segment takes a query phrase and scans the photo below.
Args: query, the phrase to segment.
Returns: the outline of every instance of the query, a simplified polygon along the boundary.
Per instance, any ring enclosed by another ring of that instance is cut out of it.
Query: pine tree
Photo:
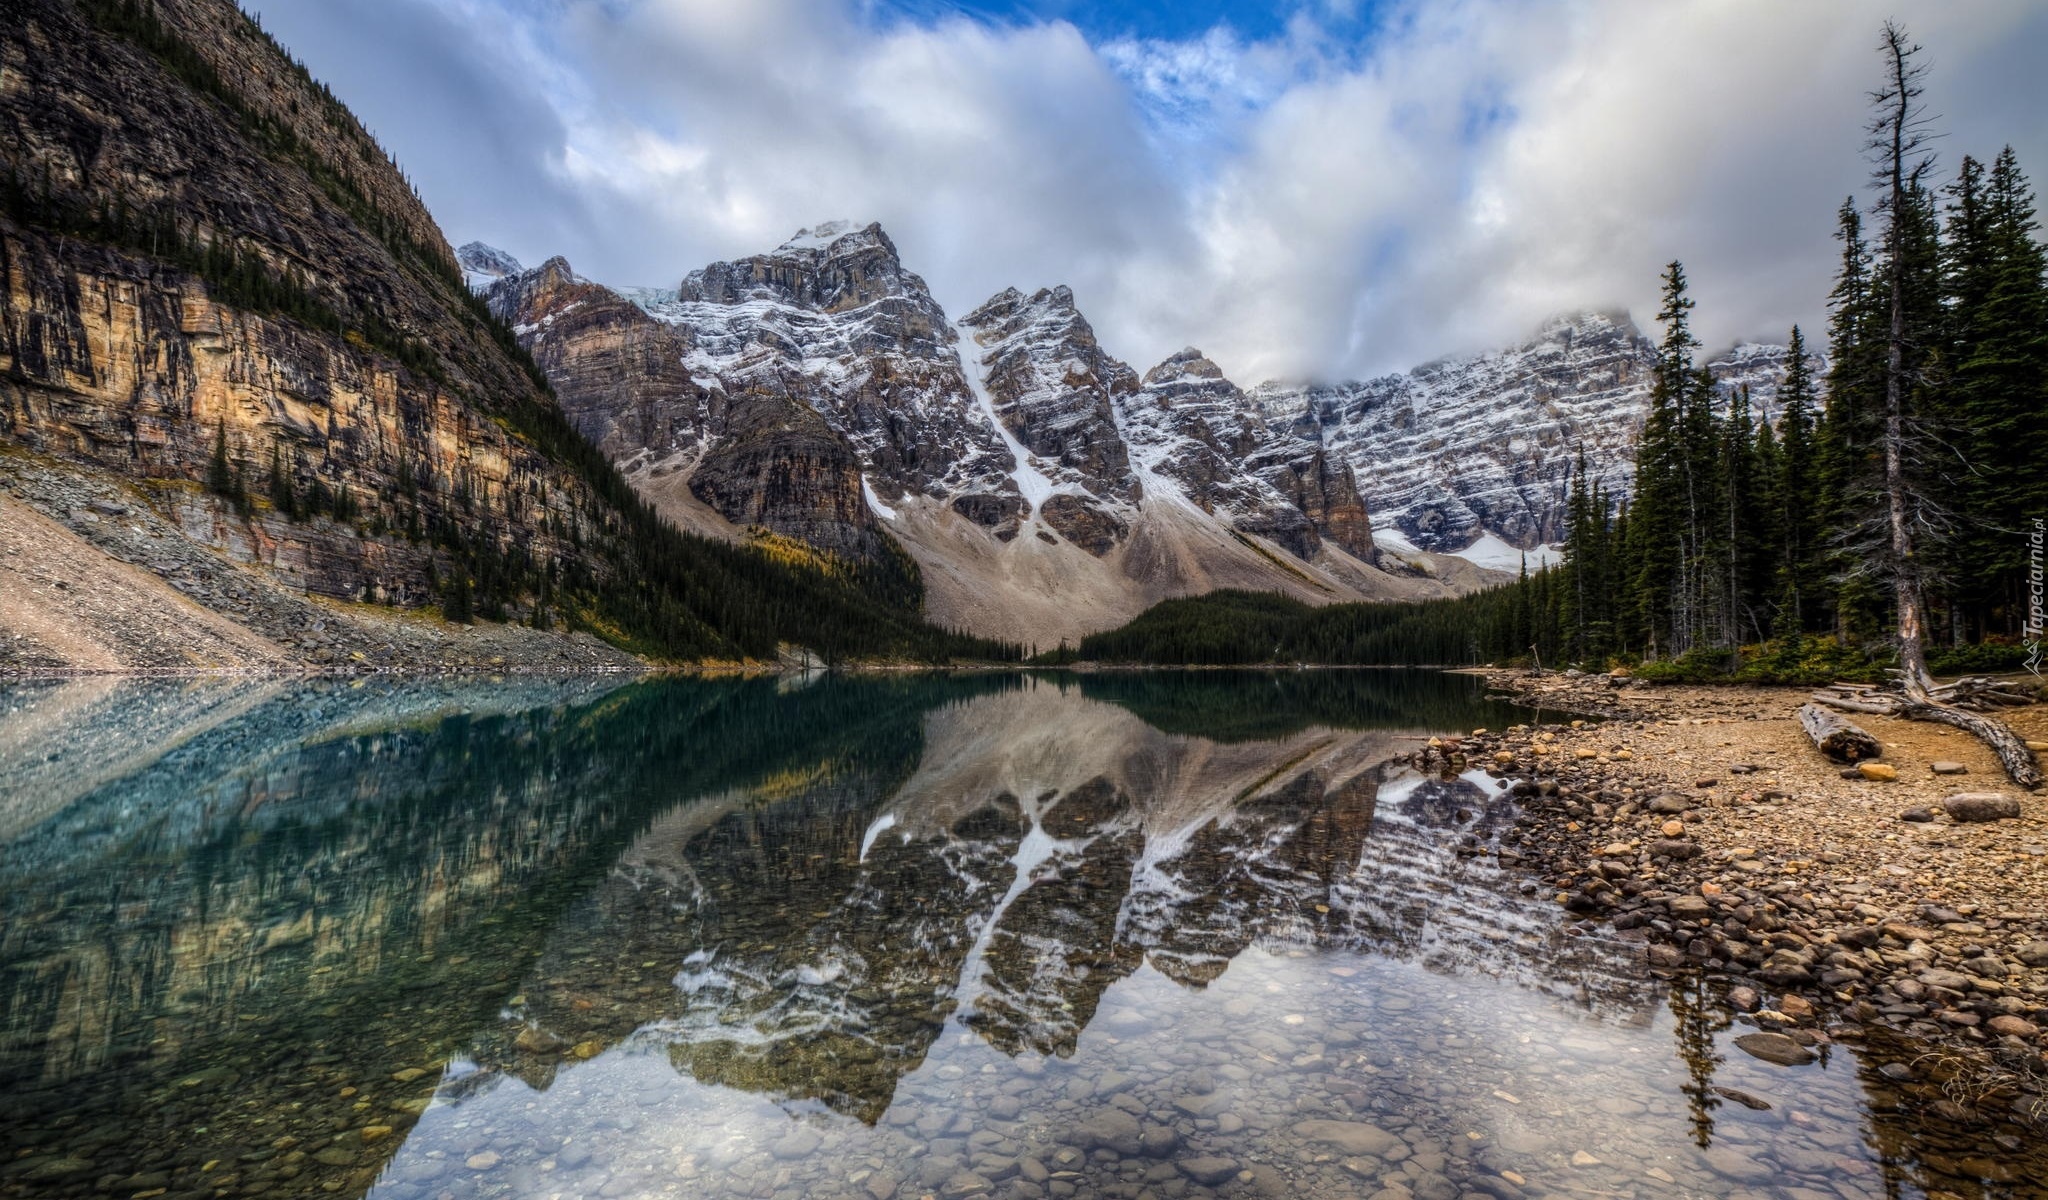
[[[2019,632],[2025,618],[2026,519],[2048,512],[2048,482],[2038,465],[2048,438],[2048,272],[2042,246],[2036,241],[2033,196],[2011,148],[2006,147],[1987,173],[1969,159],[1952,187],[1944,249],[1953,370],[1949,388],[1954,440],[1962,460],[1957,476],[1957,533],[1944,558],[1955,586],[1961,638]]]
[[[1819,559],[1826,502],[1822,493],[1817,458],[1813,381],[1802,331],[1794,325],[1789,338],[1787,373],[1780,390],[1782,405],[1777,431],[1775,468],[1770,477],[1779,541],[1773,635],[1796,638],[1810,629],[1826,602]]]
[[[1631,583],[1631,618],[1648,658],[1683,652],[1689,643],[1692,581],[1687,571],[1688,534],[1693,528],[1697,493],[1687,486],[1691,462],[1685,436],[1693,374],[1693,353],[1698,344],[1690,333],[1689,314],[1692,308],[1682,264],[1673,261],[1664,273],[1663,301],[1657,318],[1664,327],[1645,424],[1638,446],[1631,532],[1636,571]]]

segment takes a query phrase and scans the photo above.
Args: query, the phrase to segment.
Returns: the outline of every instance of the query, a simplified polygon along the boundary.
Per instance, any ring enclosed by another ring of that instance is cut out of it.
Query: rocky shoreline
[[[1540,712],[1534,723],[1433,741],[1414,756],[1419,766],[1448,773],[1485,771],[1521,798],[1519,820],[1494,843],[1461,848],[1529,871],[1525,891],[1548,890],[1575,919],[1574,933],[1640,942],[1645,970],[1661,978],[1699,975],[1749,1030],[1735,1041],[1749,1055],[1786,1066],[1812,1062],[1836,1042],[1861,1042],[1874,1051],[1901,1104],[1945,1121],[2000,1125],[1995,1141],[2037,1133],[2048,1121],[2048,801],[2007,785],[1988,750],[1962,734],[1891,718],[1858,719],[1884,744],[1893,779],[1847,778],[1804,739],[1792,714],[1805,697],[1798,689],[1656,686],[1642,681],[1519,671],[1489,671],[1490,685]],[[1968,823],[1938,812],[1941,795],[1989,788],[2018,800],[2020,818]],[[2048,736],[2048,705],[2005,713],[2030,741]]]

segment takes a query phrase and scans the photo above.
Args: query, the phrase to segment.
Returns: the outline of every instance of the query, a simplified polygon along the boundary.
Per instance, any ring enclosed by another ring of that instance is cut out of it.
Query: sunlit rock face
[[[577,277],[566,261],[555,257],[537,269],[497,278],[484,292],[495,313],[510,323],[548,376],[569,418],[680,525],[713,534],[758,526],[856,560],[875,561],[888,555],[885,536],[864,498],[860,463],[851,445],[819,412],[765,375],[754,385],[731,387],[685,364],[695,347],[689,327],[661,321],[613,290]]]
[[[48,205],[10,207],[0,237],[0,442],[136,483],[185,540],[323,597],[414,604],[432,596],[433,528],[544,560],[580,561],[605,509],[574,472],[513,431],[504,414],[545,398],[477,318],[461,293],[456,259],[412,185],[352,114],[227,0],[163,0],[147,7],[156,31],[190,59],[177,68],[109,24],[117,6],[22,0],[7,12],[10,51],[0,92],[0,171],[11,194],[47,194]],[[346,496],[350,517],[291,520],[261,504],[243,514],[200,490],[219,457],[253,495],[265,495],[274,469],[300,495]]]

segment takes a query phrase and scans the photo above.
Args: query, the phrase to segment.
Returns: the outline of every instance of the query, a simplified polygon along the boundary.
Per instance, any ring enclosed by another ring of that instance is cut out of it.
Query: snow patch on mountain
[[[1531,548],[1516,547],[1502,540],[1495,534],[1489,532],[1483,534],[1469,546],[1449,553],[1487,569],[1514,572],[1518,572],[1525,566],[1532,571],[1554,565],[1562,560],[1562,548],[1555,545],[1541,545]]]
[[[481,293],[499,280],[521,274],[524,269],[516,258],[506,252],[479,241],[471,241],[456,251],[457,262],[464,274],[465,281],[472,291]]]

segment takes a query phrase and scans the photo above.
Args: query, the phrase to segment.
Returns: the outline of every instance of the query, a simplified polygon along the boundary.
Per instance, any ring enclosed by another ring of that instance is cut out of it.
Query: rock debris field
[[[1799,689],[1619,685],[1619,679],[1497,672],[1493,682],[1548,712],[1530,724],[1439,742],[1416,757],[1446,767],[1478,766],[1513,783],[1525,806],[1521,824],[1491,847],[1468,847],[1538,872],[1527,887],[1545,889],[1589,931],[1638,941],[1647,966],[1672,978],[1698,971],[1759,1036],[1750,1052],[1803,1063],[1836,1041],[1878,1042],[1894,1052],[1883,1073],[1946,1119],[2040,1122],[2048,1104],[2048,799],[2011,787],[1988,748],[1959,730],[1882,716],[1855,717],[1882,745],[1884,771],[1848,770],[1817,752],[1792,715],[1807,694]],[[2048,705],[2004,710],[2020,735],[2047,749]],[[1604,713],[1607,721],[1572,719],[1570,712]]]

